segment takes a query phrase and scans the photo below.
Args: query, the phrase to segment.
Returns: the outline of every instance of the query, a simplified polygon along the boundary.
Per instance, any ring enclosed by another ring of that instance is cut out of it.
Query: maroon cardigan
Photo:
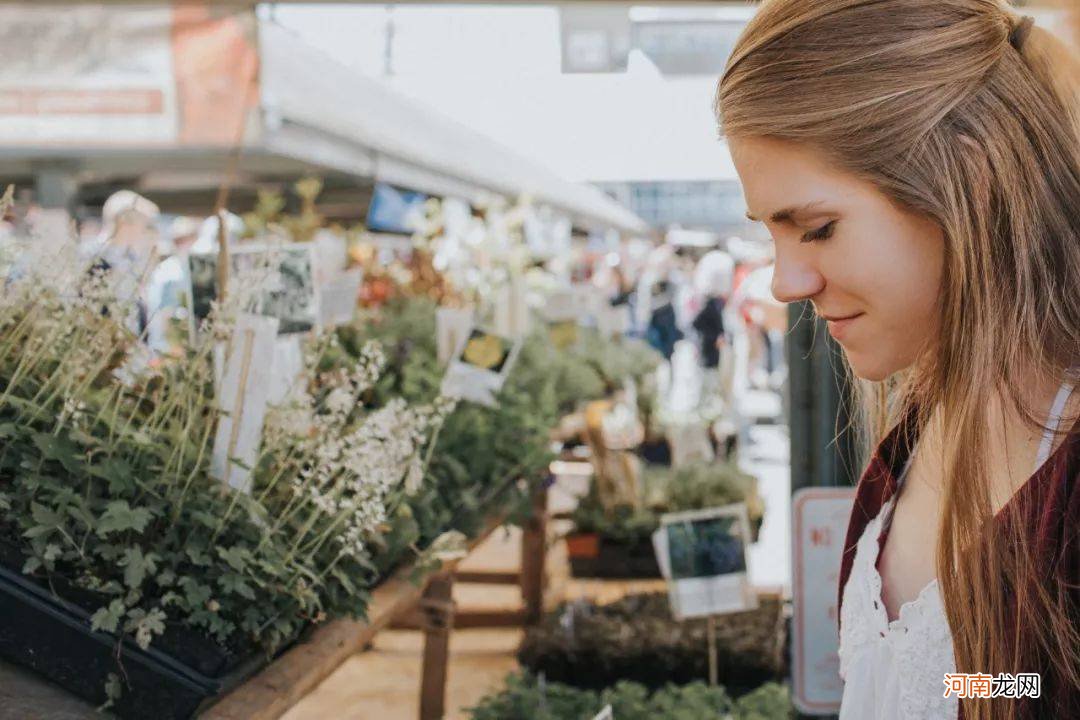
[[[1080,421],[1078,421],[1058,448],[1018,492],[1030,497],[1027,515],[1019,520],[1034,539],[1042,577],[1054,577],[1054,584],[1066,590],[1075,623],[1080,623]],[[880,443],[859,482],[844,545],[838,587],[838,613],[843,600],[843,591],[851,571],[857,543],[867,525],[896,491],[898,478],[911,451],[899,424]],[[1022,672],[1042,672],[1042,694],[1039,700],[1029,699],[1022,703],[1018,718],[1080,718],[1080,688],[1066,685],[1054,668],[1021,669]],[[1000,523],[1009,522],[1017,513],[1008,511],[1015,503],[1011,501],[994,520]],[[879,538],[879,548],[884,545],[885,534]],[[1015,623],[1015,609],[1009,617]]]

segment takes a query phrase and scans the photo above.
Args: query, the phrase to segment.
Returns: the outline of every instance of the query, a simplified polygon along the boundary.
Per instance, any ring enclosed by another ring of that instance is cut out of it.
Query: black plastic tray
[[[110,711],[122,718],[166,720],[191,718],[218,695],[234,687],[268,662],[266,654],[258,653],[219,675],[205,675],[152,646],[144,651],[127,638],[118,644],[118,637],[108,633],[91,631],[90,615],[85,609],[59,598],[28,578],[0,564],[0,657],[40,673],[74,695],[99,705],[106,700],[105,687],[110,672],[122,676],[123,696]]]

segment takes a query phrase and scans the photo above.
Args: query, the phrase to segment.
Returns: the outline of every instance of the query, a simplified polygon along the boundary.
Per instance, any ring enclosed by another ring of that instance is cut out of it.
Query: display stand
[[[309,640],[291,649],[201,715],[206,720],[276,720],[318,686],[351,656],[367,649],[379,631],[391,626],[418,629],[425,633],[421,685],[419,720],[436,720],[444,715],[450,635],[453,629],[467,627],[501,627],[525,624],[541,618],[546,580],[546,488],[534,494],[534,515],[525,526],[522,544],[522,567],[520,572],[487,573],[482,571],[456,573],[456,567],[464,558],[443,564],[441,569],[418,585],[412,578],[413,566],[403,568],[372,592],[367,621],[335,620],[317,629]],[[523,603],[522,611],[458,613],[451,597],[454,582],[520,583]],[[502,525],[502,518],[492,522],[469,546],[470,553]]]

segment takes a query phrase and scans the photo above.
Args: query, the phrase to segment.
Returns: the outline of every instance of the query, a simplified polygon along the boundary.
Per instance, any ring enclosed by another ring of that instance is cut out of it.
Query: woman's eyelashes
[[[833,220],[818,228],[804,234],[801,239],[801,242],[811,242],[825,240],[832,236],[837,221]]]

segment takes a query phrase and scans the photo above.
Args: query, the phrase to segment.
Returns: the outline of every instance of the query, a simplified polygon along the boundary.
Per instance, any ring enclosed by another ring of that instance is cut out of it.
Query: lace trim
[[[878,543],[881,527],[893,505],[892,498],[868,525],[858,543],[852,574],[844,591],[844,602],[841,619],[840,674],[845,679],[854,663],[874,662],[874,656],[861,657],[877,643],[886,643],[891,652],[880,671],[895,676],[897,684],[899,716],[906,720],[955,718],[957,714],[956,699],[943,697],[943,673],[955,671],[951,637],[936,578],[927,584],[916,597],[900,606],[897,619],[889,621],[881,596],[882,579],[876,568],[879,551]],[[875,698],[878,703],[889,699]],[[855,690],[869,692],[869,688]]]

